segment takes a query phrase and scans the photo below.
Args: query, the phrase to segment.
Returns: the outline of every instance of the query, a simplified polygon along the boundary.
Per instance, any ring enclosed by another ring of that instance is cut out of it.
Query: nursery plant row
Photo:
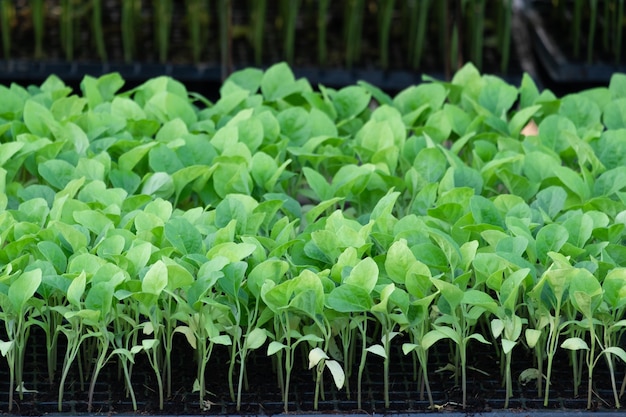
[[[479,347],[497,354],[507,400],[512,393],[512,362],[531,356],[523,378],[536,383],[538,396],[548,401],[553,361],[558,352],[569,352],[573,396],[580,390],[594,404],[595,367],[608,368],[614,397],[601,399],[619,408],[626,353],[619,343],[626,325],[626,248],[623,244],[626,219],[626,75],[614,74],[610,85],[559,98],[548,91],[540,92],[526,75],[518,88],[466,64],[449,83],[428,79],[391,97],[366,82],[336,90],[296,78],[283,62],[263,71],[251,68],[233,74],[222,86],[220,99],[212,103],[170,78],[160,76],[126,92],[123,79],[115,73],[98,78],[85,77],[77,93],[53,75],[40,86],[0,85],[0,319],[4,325],[0,350],[10,373],[9,408],[29,388],[22,371],[29,354],[29,335],[36,327],[44,336],[48,357],[48,379],[62,405],[69,372],[77,367],[89,386],[89,401],[100,373],[106,366],[118,366],[121,380],[134,404],[133,362],[140,355],[148,358],[161,404],[172,395],[172,352],[175,335],[183,335],[194,351],[199,408],[205,406],[207,368],[228,366],[230,396],[239,406],[251,351],[275,358],[274,371],[287,410],[296,356],[306,354],[315,383],[315,407],[329,375],[338,389],[356,389],[360,409],[362,373],[371,354],[384,358],[382,396],[388,405],[390,351],[399,347],[419,365],[422,392],[431,402],[429,352],[444,345],[450,352],[465,405],[468,348]],[[216,345],[228,346],[230,361],[215,363],[211,356]],[[56,361],[60,344],[64,361]]]

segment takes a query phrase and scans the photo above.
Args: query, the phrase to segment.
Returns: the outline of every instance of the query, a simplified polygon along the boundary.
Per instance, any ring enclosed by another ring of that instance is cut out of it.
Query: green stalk
[[[328,11],[330,0],[319,0],[318,3],[317,26],[318,32],[318,62],[320,66],[325,66],[327,62],[327,42],[326,19]]]
[[[485,4],[485,0],[473,0],[473,8],[470,9],[470,17],[472,24],[472,60],[474,64],[479,70],[482,69],[484,36]]]
[[[615,408],[619,409],[621,407],[619,399],[620,397],[618,394],[616,383],[613,359],[611,355],[604,355],[609,369],[611,380],[611,384],[614,397]],[[604,346],[607,347],[614,346],[610,336],[611,332],[607,328],[605,323],[604,334]]]
[[[171,30],[171,25],[172,21],[171,18],[173,11],[173,4],[172,0],[154,0],[154,4],[155,16],[154,15],[155,32],[157,36],[156,42],[158,50],[160,63],[166,63],[169,49],[169,42]]]
[[[96,339],[99,343],[98,344],[98,353],[96,363],[94,367],[88,393],[88,403],[87,407],[89,413],[92,411],[93,396],[95,391],[95,386],[99,373],[106,363],[109,340],[106,333],[108,331],[105,329],[102,331],[101,329],[101,336]]]
[[[78,323],[77,327],[72,326],[72,328],[63,330],[67,339],[67,347],[65,355],[61,378],[59,383],[58,402],[58,411],[61,412],[63,399],[65,381],[72,365],[79,351],[81,343],[84,339],[85,335],[82,335],[82,324]]]
[[[15,12],[12,0],[2,0],[0,12],[1,16],[0,18],[2,29],[2,37],[3,51],[5,59],[9,59],[11,54],[10,52],[11,46],[11,30],[12,22],[15,16]]]
[[[361,355],[359,365],[357,383],[357,408],[362,410],[362,380],[363,374],[365,367],[367,355],[367,314],[363,312],[362,319],[358,324],[358,328],[360,332],[361,338]]]
[[[573,32],[572,38],[573,40],[573,54],[574,58],[578,58],[580,54],[580,40],[581,36],[582,14],[582,8],[583,4],[582,0],[574,0],[574,11],[572,28]]]
[[[60,29],[61,43],[67,59],[69,61],[73,61],[73,51],[74,47],[73,30],[72,7],[71,0],[61,0],[61,14],[60,21],[61,27]]]
[[[107,61],[108,58],[104,40],[104,34],[102,22],[102,4],[101,0],[92,0],[92,22],[97,52],[99,56],[102,61]]]
[[[348,16],[346,30],[346,65],[348,69],[351,69],[353,64],[360,58],[360,43],[362,28],[364,1],[362,0],[349,0],[347,4],[346,15]]]
[[[381,8],[379,37],[380,59],[380,64],[383,69],[387,69],[389,64],[389,41],[391,24],[395,2],[395,0],[382,0]]]
[[[252,4],[252,22],[253,44],[255,59],[255,63],[257,66],[261,66],[263,62],[263,43],[265,30],[266,0],[251,0]]]
[[[435,4],[439,5],[438,13],[439,23],[439,51],[447,51],[450,45],[449,32],[448,1],[440,1]],[[442,52],[444,72],[446,79],[450,79],[451,72],[450,55]]]
[[[612,28],[612,24],[610,16],[610,11],[612,4],[612,2],[608,0],[604,2],[603,15],[603,20],[605,23],[603,26],[602,35],[602,39],[603,51],[610,51],[609,42],[609,35]]]
[[[34,36],[35,48],[34,55],[36,59],[42,58],[43,54],[44,21],[44,0],[31,0],[31,5],[33,24]]]
[[[298,12],[300,4],[300,0],[290,0],[286,2],[284,12],[285,16],[284,17],[285,24],[284,29],[285,30],[284,37],[284,43],[285,59],[289,64],[293,64],[294,58],[295,31]]]
[[[590,323],[590,349],[587,353],[588,378],[587,391],[587,409],[591,409],[592,405],[593,379],[593,371],[595,363],[595,345],[596,339],[595,332],[595,328],[591,316],[588,319]]]
[[[618,6],[616,20],[616,29],[615,27],[616,32],[615,51],[615,64],[619,65],[621,58],[622,38],[623,30],[623,26],[622,24],[624,16],[624,0],[618,0]]]
[[[431,0],[421,0],[419,3],[420,7],[419,8],[418,22],[415,28],[415,42],[414,47],[410,50],[413,54],[413,58],[412,62],[414,69],[418,69],[420,67],[424,49],[426,30],[428,25],[429,9],[431,4]]]
[[[454,71],[458,68],[459,64],[459,59],[458,61],[459,53],[459,32],[457,24],[454,24],[452,32],[452,36],[450,50],[450,58],[449,63],[450,61],[449,69],[450,67],[450,72]]]
[[[598,0],[590,0],[591,11],[590,14],[590,25],[588,37],[587,54],[587,61],[590,65],[593,61],[594,43],[595,39],[596,23],[598,3]]]
[[[512,355],[512,351],[505,354],[506,361],[505,378],[505,392],[506,390],[504,409],[508,408],[509,404],[509,398],[513,395],[512,388],[511,362]]]
[[[219,38],[221,55],[222,75],[223,79],[227,78],[233,70],[232,65],[232,8],[231,0],[218,0],[219,26]]]
[[[189,30],[191,51],[194,63],[198,63],[200,59],[202,47],[201,43],[202,15],[206,8],[202,0],[187,0],[186,3],[187,19]]]
[[[135,35],[135,27],[138,22],[137,16],[139,15],[140,7],[140,0],[126,0],[122,2],[121,17],[121,27],[123,51],[124,55],[124,60],[128,63],[132,62],[135,57],[136,40]]]
[[[503,74],[507,73],[510,57],[511,33],[512,9],[512,0],[504,0],[502,4],[503,4],[503,19],[501,31],[501,60],[500,69]]]

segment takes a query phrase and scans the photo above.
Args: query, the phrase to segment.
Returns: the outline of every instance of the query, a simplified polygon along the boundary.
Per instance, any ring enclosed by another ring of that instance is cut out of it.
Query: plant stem
[[[221,58],[222,74],[222,78],[224,81],[233,70],[232,57],[232,8],[231,0],[218,0],[219,16],[219,34]]]
[[[420,67],[424,49],[425,38],[428,21],[428,16],[431,0],[421,0],[419,3],[419,11],[418,22],[415,29],[416,33],[414,47],[411,52],[413,53],[413,65],[414,69],[418,69]]]
[[[284,47],[285,59],[289,64],[293,64],[294,58],[294,52],[295,34],[296,24],[300,2],[300,0],[290,0],[285,3],[284,18],[285,23],[284,30],[285,30],[284,37]]]
[[[98,343],[98,354],[95,366],[94,367],[88,393],[88,402],[87,406],[88,412],[92,412],[93,396],[94,394],[96,381],[101,370],[103,368],[106,361],[106,356],[108,349],[109,341],[106,333],[102,333],[102,336],[98,338],[102,344]],[[103,330],[106,332],[106,329]]]
[[[318,62],[321,67],[325,66],[327,62],[327,54],[326,41],[327,35],[326,26],[326,21],[330,0],[319,0],[318,3],[317,26],[318,30]]]
[[[395,0],[383,0],[381,6],[380,23],[379,36],[380,64],[383,69],[387,69],[389,64],[389,38]]]
[[[31,0],[32,17],[33,21],[34,38],[35,46],[34,55],[36,59],[41,59],[43,55],[43,48],[44,26],[44,0]]]
[[[96,45],[96,49],[99,56],[102,61],[107,61],[107,54],[105,45],[104,40],[104,33],[102,23],[102,7],[101,0],[92,0],[92,23]]]
[[[582,0],[574,0],[574,11],[572,29],[573,29],[573,33],[572,37],[573,41],[573,54],[574,58],[578,58],[580,55],[580,39],[582,20],[582,8],[583,4]]]
[[[11,30],[12,22],[15,16],[15,12],[13,4],[13,0],[2,0],[0,12],[1,18],[2,33],[2,37],[3,51],[5,59],[10,59],[11,39]]]
[[[622,39],[623,29],[622,25],[624,13],[624,0],[618,0],[618,6],[616,20],[616,25],[615,32],[616,30],[615,50],[614,48],[615,54],[615,64],[619,65],[621,58]]]
[[[253,8],[252,22],[253,28],[253,43],[255,59],[255,63],[257,66],[261,66],[263,61],[263,44],[265,29],[266,0],[252,0]]]
[[[507,72],[510,58],[511,34],[512,8],[513,7],[512,0],[504,0],[502,4],[503,4],[503,24],[501,36],[501,60],[500,69],[503,74]]]
[[[590,65],[593,61],[594,44],[596,27],[596,23],[598,3],[597,0],[590,0],[591,11],[590,16],[590,25],[588,37],[587,54],[587,61]]]

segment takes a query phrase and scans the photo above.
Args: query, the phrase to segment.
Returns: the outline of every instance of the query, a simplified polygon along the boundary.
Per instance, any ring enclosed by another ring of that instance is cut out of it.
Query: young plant
[[[444,339],[450,339],[457,347],[458,357],[460,361],[462,398],[462,407],[465,408],[467,403],[467,346],[472,339],[484,344],[490,344],[481,333],[474,332],[474,328],[479,318],[487,311],[492,312],[496,311],[496,303],[489,295],[481,291],[473,289],[462,290],[459,286],[433,277],[432,282],[439,290],[441,294],[437,304],[440,314],[433,324],[433,329],[424,335],[422,342],[425,349],[429,348],[438,341]]]
[[[427,394],[430,407],[434,409],[434,402],[431,391],[428,375],[428,348],[424,346],[424,337],[431,328],[430,311],[433,302],[438,293],[433,291],[432,275],[429,268],[423,263],[417,260],[409,248],[405,239],[400,239],[392,244],[387,253],[387,257],[385,261],[385,271],[394,282],[403,283],[409,296],[409,303],[401,307],[402,319],[396,319],[400,325],[400,331],[408,333],[411,342],[402,344],[402,348],[404,355],[415,352],[421,369],[421,385],[420,400],[424,397],[424,387]]]
[[[302,342],[319,343],[324,342],[324,338],[320,337],[313,333],[303,334],[301,322],[303,318],[312,318],[316,321],[318,315],[323,316],[324,291],[319,276],[309,270],[305,270],[295,278],[276,284],[270,280],[266,280],[261,289],[261,296],[266,305],[274,312],[274,340],[268,345],[267,356],[278,355],[279,372],[285,412],[288,412],[289,396],[292,370],[294,365],[296,349]]]
[[[26,344],[31,326],[35,323],[29,317],[35,309],[33,298],[42,280],[42,269],[33,269],[22,273],[18,272],[12,274],[11,264],[8,264],[3,274],[3,280],[10,279],[10,285],[3,284],[0,288],[0,317],[4,323],[8,340],[4,341],[0,340],[0,353],[7,358],[9,369],[9,403],[8,407],[9,413],[13,408],[13,394],[16,390],[22,399],[24,391],[23,369]]]
[[[300,0],[290,0],[286,1],[282,0],[280,4],[282,12],[282,19],[284,23],[283,31],[283,38],[284,42],[283,47],[286,63],[293,64],[294,60],[294,52],[295,40],[296,26],[300,4]]]
[[[31,7],[33,24],[34,40],[35,43],[34,56],[37,59],[41,59],[43,56],[44,23],[45,11],[45,4],[44,0],[31,0]]]
[[[3,0],[0,4],[0,21],[1,25],[2,41],[3,51],[5,59],[10,59],[11,51],[11,30],[14,25],[15,13],[15,9],[14,2],[10,0]]]
[[[157,46],[159,62],[164,63],[167,61],[169,50],[169,44],[171,31],[173,8],[173,0],[153,0],[154,14],[154,20],[155,42]]]
[[[265,21],[267,2],[266,0],[257,0],[252,2],[251,18],[252,36],[252,41],[254,50],[255,62],[256,66],[261,66],[263,62],[263,46],[265,30]]]
[[[522,332],[523,325],[527,320],[517,315],[517,309],[519,305],[519,292],[524,289],[523,281],[529,276],[530,269],[520,269],[506,276],[498,288],[492,288],[497,292],[499,304],[497,308],[494,312],[495,317],[491,322],[491,328],[492,334],[496,339],[500,338],[502,351],[505,356],[505,399],[504,408],[508,408],[510,398],[513,394],[511,367],[512,353],[513,349],[518,342]]]
[[[130,63],[135,59],[136,47],[136,30],[141,11],[141,0],[127,0],[122,3],[121,8],[121,25],[122,43],[125,62]]]
[[[381,9],[379,17],[379,36],[380,64],[385,71],[388,67],[389,63],[389,40],[392,22],[395,0],[383,0],[378,4]]]
[[[102,11],[102,0],[92,0],[92,21],[93,33],[96,45],[96,49],[99,56],[102,61],[107,61],[107,54],[105,42],[105,39],[102,21],[103,20]]]
[[[348,322],[337,329],[343,345],[343,354],[347,376],[351,374],[349,362],[349,356],[350,343],[354,343],[356,339],[352,332],[356,329],[361,339],[361,348],[357,379],[357,406],[360,410],[362,403],[362,381],[368,349],[367,342],[367,326],[369,319],[369,313],[374,305],[372,294],[378,280],[378,268],[375,262],[369,257],[362,260],[357,260],[357,252],[355,248],[349,247],[341,255],[336,265],[345,270],[350,269],[349,273],[346,277],[342,271],[337,278],[341,279],[341,283],[328,294],[326,300],[326,305],[337,312],[348,314]]]
[[[548,256],[554,261],[542,275],[539,281],[529,293],[530,297],[529,301],[533,303],[533,310],[536,316],[535,321],[541,325],[535,330],[547,331],[545,352],[547,356],[546,377],[544,396],[544,406],[548,405],[553,360],[557,350],[559,338],[569,323],[563,320],[563,311],[568,301],[567,294],[572,267],[569,262],[563,255],[549,251]],[[538,338],[536,334],[530,336],[535,343]]]

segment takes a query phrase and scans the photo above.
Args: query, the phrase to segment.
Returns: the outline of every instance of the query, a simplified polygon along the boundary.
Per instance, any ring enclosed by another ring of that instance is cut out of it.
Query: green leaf
[[[255,350],[259,348],[264,344],[267,339],[267,330],[260,328],[255,328],[245,337],[245,347],[251,350]]]
[[[549,224],[541,228],[538,232],[536,238],[536,244],[537,256],[541,263],[545,265],[548,259],[548,253],[553,251],[558,252],[568,239],[569,235],[567,229],[561,225],[554,222],[553,224]]]
[[[379,344],[375,344],[366,348],[367,351],[383,358],[387,358],[387,355],[383,346]]]
[[[610,80],[609,86],[609,90],[613,99],[626,98],[626,74],[618,73],[613,73]]]
[[[373,290],[378,280],[379,270],[375,261],[371,258],[367,257],[356,264],[352,269],[344,282],[362,288],[368,295]]]
[[[76,309],[80,309],[82,305],[82,298],[84,294],[86,287],[86,275],[84,271],[82,273],[73,279],[68,288],[66,296],[71,305],[73,305]]]
[[[330,371],[334,381],[337,389],[341,389],[345,382],[345,374],[341,366],[337,361],[333,360],[326,360],[325,365]]]
[[[272,341],[269,345],[267,351],[267,356],[270,356],[274,354],[283,349],[289,348],[285,345],[281,343],[276,341]]]
[[[313,367],[317,366],[320,361],[322,360],[329,359],[328,355],[320,348],[319,347],[315,347],[309,352],[308,356],[309,362],[308,369],[312,369]]]
[[[40,268],[37,268],[24,272],[13,281],[9,287],[8,296],[12,306],[13,306],[13,312],[18,315],[22,315],[24,308],[28,302],[35,294],[41,283],[42,276],[42,272]]]
[[[539,330],[535,329],[526,329],[525,332],[525,338],[529,348],[533,349],[536,345],[540,338],[542,334],[543,333]]]
[[[440,331],[439,329],[434,329],[436,330],[432,330],[425,334],[421,341],[422,346],[424,350],[427,350],[437,342],[443,339],[449,338],[449,335]]]
[[[582,339],[578,337],[572,337],[567,339],[561,344],[561,348],[567,349],[570,350],[589,350],[589,348],[586,342]]]
[[[518,95],[517,89],[498,78],[493,76],[486,75],[482,77],[486,82],[485,87],[481,90],[477,100],[480,105],[497,117],[502,117],[512,106],[517,99]]]
[[[626,165],[626,141],[623,140],[626,134],[626,129],[619,129],[615,130],[608,130],[603,132],[599,140],[592,143],[592,145],[597,156],[601,163],[609,170],[613,169],[617,167]]]
[[[626,166],[620,166],[602,173],[596,180],[593,192],[594,196],[610,196],[626,187]]]
[[[58,159],[53,159],[44,162],[38,165],[39,175],[49,184],[59,190],[63,190],[70,181],[76,178],[76,167],[66,161]]]
[[[612,102],[604,108],[603,121],[607,129],[617,129],[626,128],[626,97],[611,101]]]
[[[144,106],[144,110],[148,117],[152,117],[163,123],[179,118],[189,126],[197,121],[197,115],[190,101],[175,94],[167,91],[162,91],[152,96]]]
[[[5,357],[8,356],[7,355],[15,345],[15,340],[8,341],[4,341],[0,340],[0,352],[4,358]]]
[[[344,88],[332,95],[332,101],[337,113],[337,117],[339,121],[345,121],[357,117],[367,106],[371,99],[371,94],[362,87],[353,85]]]
[[[49,109],[45,107],[41,104],[33,100],[27,100],[24,106],[23,113],[24,122],[28,130],[32,133],[40,137],[45,137],[52,138],[53,132],[57,132],[60,130],[60,126]]]
[[[598,133],[602,130],[600,121],[601,115],[601,111],[597,104],[593,102],[589,99],[578,94],[571,94],[561,99],[561,105],[559,111],[560,114],[565,116],[576,125],[578,134],[583,139],[588,131],[598,131]]]
[[[512,137],[518,137],[521,131],[528,123],[531,118],[541,109],[541,105],[528,106],[530,107],[523,108],[514,115],[509,122],[509,131]]]
[[[473,217],[476,224],[486,224],[498,227],[504,229],[505,227],[503,218],[492,201],[479,195],[474,195],[470,200],[470,209]]]
[[[160,261],[155,262],[146,273],[142,280],[142,292],[159,296],[166,287],[168,282],[168,271],[166,266],[163,261],[159,260]]]
[[[347,283],[344,283],[331,291],[326,300],[326,304],[331,308],[339,312],[351,313],[360,312],[366,312],[370,311],[373,305],[371,297],[367,291],[359,286]]]
[[[626,352],[623,348],[615,346],[611,346],[613,347],[608,347],[603,350],[602,353],[605,354],[612,354],[618,357],[624,362],[626,362]]]
[[[208,251],[207,256],[210,259],[218,257],[225,257],[231,262],[235,262],[240,261],[251,255],[256,249],[255,245],[248,243],[225,242],[214,246]]]
[[[286,63],[282,62],[273,65],[264,72],[260,84],[261,91],[266,101],[275,101],[283,98],[297,91],[295,77],[289,66]]]
[[[203,246],[202,236],[196,227],[194,227],[187,219],[180,217],[170,219],[165,225],[164,230],[165,236],[172,245],[180,252],[185,255],[197,253],[201,253]]]
[[[141,194],[152,195],[150,196],[161,198],[168,198],[174,194],[175,188],[172,176],[164,172],[156,172],[152,174],[149,174],[142,187]]]

